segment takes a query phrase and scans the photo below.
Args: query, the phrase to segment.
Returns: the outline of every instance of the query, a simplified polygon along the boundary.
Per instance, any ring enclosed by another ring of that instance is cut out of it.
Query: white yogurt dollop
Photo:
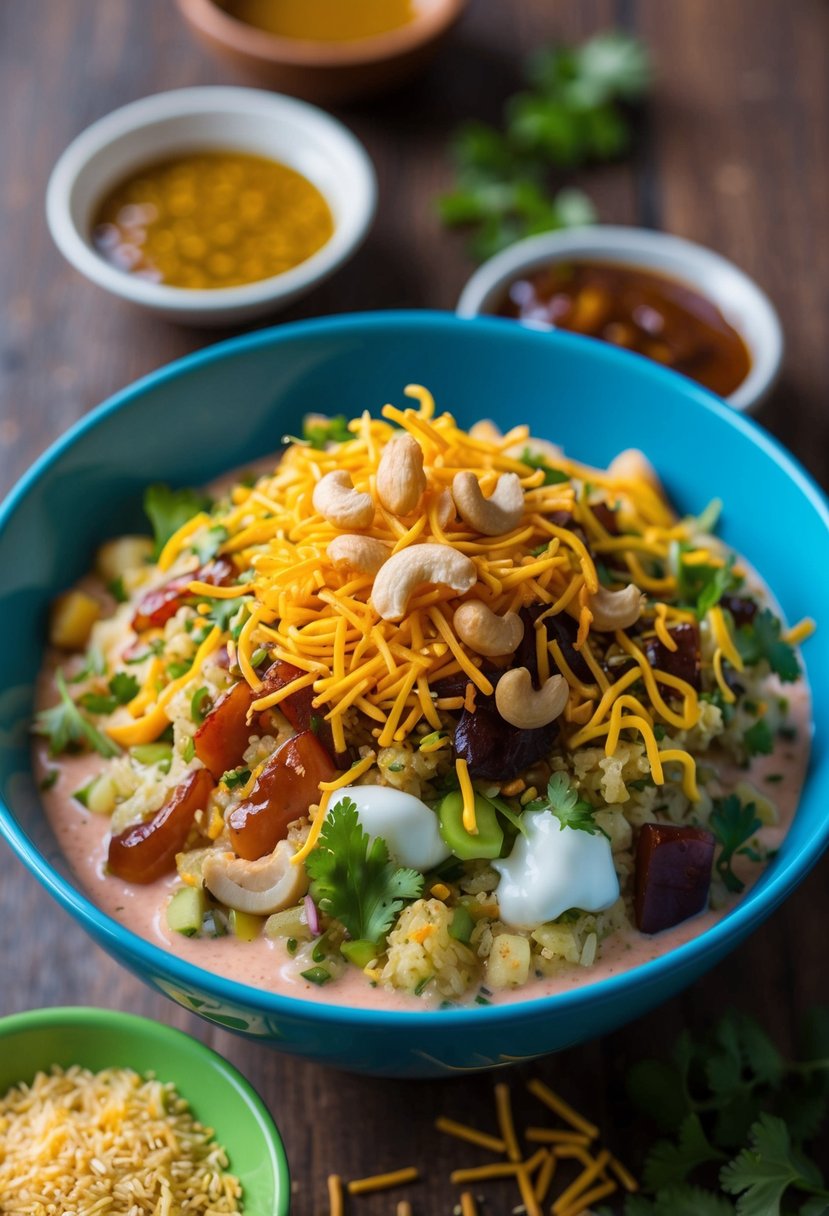
[[[332,798],[329,811],[340,801],[349,797],[356,805],[359,820],[365,832],[372,838],[381,837],[387,844],[391,858],[400,865],[423,871],[431,869],[450,856],[451,852],[440,837],[437,814],[415,796],[389,787],[372,785],[342,787]]]
[[[527,834],[518,836],[509,857],[491,862],[501,879],[496,892],[502,921],[515,927],[530,928],[555,919],[568,909],[575,908],[595,912],[610,908],[620,895],[619,881],[613,863],[610,843],[605,835],[562,826],[551,810],[545,810],[524,815]]]

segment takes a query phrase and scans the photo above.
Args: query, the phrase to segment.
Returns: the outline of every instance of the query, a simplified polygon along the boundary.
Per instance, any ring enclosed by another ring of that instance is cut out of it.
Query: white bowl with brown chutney
[[[778,376],[783,352],[783,336],[779,319],[768,297],[743,271],[717,253],[687,240],[647,229],[599,225],[536,235],[513,245],[484,263],[467,282],[456,309],[462,318],[488,314],[514,319],[536,328],[565,329],[624,347],[692,378],[719,395],[738,411],[754,411],[768,394]]]

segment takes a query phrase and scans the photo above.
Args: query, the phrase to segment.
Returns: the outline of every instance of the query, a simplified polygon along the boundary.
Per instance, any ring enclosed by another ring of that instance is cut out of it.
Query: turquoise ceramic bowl
[[[15,1084],[31,1082],[37,1072],[77,1064],[96,1072],[108,1068],[131,1068],[143,1075],[153,1071],[160,1081],[173,1082],[198,1120],[214,1129],[216,1139],[228,1152],[231,1170],[243,1183],[245,1216],[288,1216],[290,1205],[290,1183],[286,1156],[278,1131],[262,1101],[241,1074],[217,1054],[181,1031],[135,1015],[82,1007],[41,1009],[0,1019],[0,1096]]]
[[[28,728],[49,600],[87,568],[94,549],[104,538],[141,526],[140,499],[146,483],[198,484],[273,449],[309,409],[353,414],[401,397],[406,383],[423,382],[466,425],[487,416],[507,427],[521,420],[560,443],[576,458],[603,464],[626,446],[645,448],[681,510],[698,511],[717,495],[725,500],[723,535],[767,577],[789,619],[822,612],[829,567],[829,512],[820,491],[779,445],[759,428],[689,381],[607,345],[563,334],[542,334],[497,319],[463,319],[421,312],[353,316],[288,325],[221,344],[155,373],[99,407],[46,453],[13,491],[0,513],[0,566],[4,577],[0,613],[0,737],[0,827],[22,861],[101,946],[154,987],[211,1021],[259,1038],[279,1049],[349,1068],[385,1074],[418,1075],[491,1067],[540,1055],[605,1033],[678,992],[732,950],[780,904],[820,856],[829,838],[829,752],[825,738],[829,716],[829,622],[824,621],[804,652],[813,685],[817,727],[810,776],[795,821],[776,859],[725,920],[671,954],[631,971],[555,997],[496,1007],[404,1013],[352,1009],[282,997],[232,983],[178,960],[134,935],[96,909],[77,887],[46,823],[31,773]]]

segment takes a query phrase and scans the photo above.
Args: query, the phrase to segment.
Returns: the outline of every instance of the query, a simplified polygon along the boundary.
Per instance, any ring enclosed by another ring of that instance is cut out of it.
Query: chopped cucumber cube
[[[262,917],[235,909],[231,909],[229,913],[229,922],[231,930],[236,937],[243,941],[249,942],[254,940],[259,936],[263,923]]]
[[[200,933],[206,910],[206,902],[203,889],[199,887],[184,887],[174,893],[167,907],[167,922],[170,929],[191,937]]]
[[[445,843],[457,857],[466,860],[499,857],[503,841],[503,831],[500,826],[494,806],[481,794],[475,793],[475,812],[478,831],[475,835],[468,833],[463,824],[463,796],[458,790],[446,795],[439,805],[438,812],[440,833]]]
[[[361,968],[365,968],[372,961],[377,958],[381,950],[375,942],[362,940],[345,941],[340,944],[340,952],[349,962]]]

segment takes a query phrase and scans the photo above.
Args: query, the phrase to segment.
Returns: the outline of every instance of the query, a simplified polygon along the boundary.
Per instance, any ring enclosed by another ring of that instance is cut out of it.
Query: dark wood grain
[[[469,13],[427,76],[394,97],[341,113],[372,153],[380,177],[380,210],[374,230],[359,256],[326,285],[284,315],[288,319],[333,312],[404,306],[451,308],[470,269],[461,238],[440,232],[433,199],[449,179],[444,140],[452,122],[468,115],[497,120],[504,97],[519,83],[521,56],[546,40],[574,40],[614,23],[643,34],[652,46],[659,66],[659,83],[633,162],[588,174],[587,182],[605,221],[648,223],[704,242],[736,260],[766,288],[780,310],[789,343],[784,375],[760,419],[792,449],[824,486],[829,485],[829,27],[829,6],[819,0],[563,0],[473,0]],[[91,406],[135,378],[222,335],[172,327],[118,304],[82,279],[61,260],[46,231],[42,201],[50,167],[65,144],[91,120],[134,98],[167,88],[226,81],[225,73],[192,42],[168,0],[31,0],[0,5],[0,141],[2,176],[0,239],[0,491],[5,491],[40,451]],[[82,1003],[135,1010],[182,1027],[218,1048],[257,1083],[282,1129],[292,1164],[295,1216],[325,1211],[324,1178],[330,1170],[353,1176],[414,1161],[428,1176],[410,1195],[422,1216],[451,1212],[456,1198],[446,1178],[451,1164],[479,1161],[478,1152],[446,1142],[430,1129],[437,1113],[492,1123],[491,1077],[399,1084],[351,1077],[285,1058],[210,1027],[153,993],[103,954],[4,849],[0,855],[0,1015],[51,1003]],[[736,954],[682,996],[616,1034],[512,1075],[539,1072],[598,1118],[620,1153],[635,1164],[643,1138],[624,1102],[620,1080],[627,1060],[667,1047],[681,1028],[708,1026],[728,1004],[758,1013],[783,1046],[790,1043],[798,1018],[810,1004],[829,998],[824,948],[829,909],[829,862],[824,861],[779,912]],[[378,1195],[353,1206],[366,1216],[393,1211],[392,1198]],[[517,1200],[504,1188],[488,1210],[508,1213]]]

